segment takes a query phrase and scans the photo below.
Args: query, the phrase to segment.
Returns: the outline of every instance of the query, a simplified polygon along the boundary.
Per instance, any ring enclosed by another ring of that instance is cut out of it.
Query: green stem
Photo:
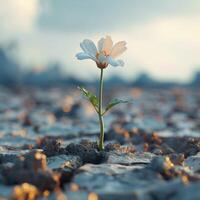
[[[100,130],[99,147],[99,149],[101,152],[104,148],[104,122],[102,112],[102,108],[103,92],[103,69],[101,69],[100,81],[99,90],[99,110],[98,114],[99,118]]]

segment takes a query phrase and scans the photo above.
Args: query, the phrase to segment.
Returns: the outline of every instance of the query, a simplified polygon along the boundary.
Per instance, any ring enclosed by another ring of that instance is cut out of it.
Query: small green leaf
[[[112,100],[108,103],[108,104],[105,109],[105,112],[103,113],[105,113],[109,110],[116,105],[117,105],[121,103],[126,103],[130,102],[126,100],[114,99]]]
[[[99,106],[99,101],[97,97],[95,96],[97,95],[95,95],[84,88],[85,87],[80,86],[78,87],[83,94],[91,103],[95,108],[97,111]]]

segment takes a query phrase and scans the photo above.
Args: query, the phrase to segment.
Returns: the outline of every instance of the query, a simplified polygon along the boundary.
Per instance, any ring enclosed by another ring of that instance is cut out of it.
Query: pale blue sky
[[[110,35],[114,41],[123,40],[127,41],[128,50],[122,57],[126,64],[124,68],[108,68],[106,75],[117,74],[128,78],[132,78],[137,74],[144,71],[148,72],[153,76],[160,79],[167,79],[184,81],[190,79],[193,72],[200,68],[200,0],[169,0],[165,1],[157,0],[103,0],[99,1],[93,0],[8,0],[0,0],[0,43],[4,43],[11,40],[17,40],[19,45],[19,49],[16,56],[23,66],[43,67],[47,63],[51,61],[60,61],[63,65],[67,73],[79,76],[83,78],[90,78],[98,75],[98,71],[92,61],[78,61],[74,56],[80,49],[79,44],[83,39],[88,38],[97,42],[99,38],[106,35]]]

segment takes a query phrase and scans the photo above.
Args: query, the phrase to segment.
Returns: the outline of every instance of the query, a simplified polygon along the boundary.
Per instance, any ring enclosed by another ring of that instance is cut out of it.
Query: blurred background
[[[200,50],[200,0],[170,0],[166,1],[154,0],[109,0],[94,1],[92,0],[55,0],[0,0],[0,83],[6,85],[39,85],[47,86],[88,81],[98,81],[99,71],[91,60],[81,62],[75,58],[75,54],[81,50],[79,45],[82,40],[87,38],[92,39],[95,43],[102,37],[110,35],[115,43],[120,40],[126,40],[128,49],[121,58],[125,61],[125,68],[114,68],[110,67],[106,69],[106,78],[109,83],[123,83],[136,85],[159,86],[175,84],[176,85],[200,85],[200,58],[199,54]]]
[[[55,199],[62,200],[86,199],[90,200],[107,199],[199,199],[200,147],[200,0],[19,0],[0,0],[0,199],[34,199],[34,196],[45,195],[38,199]],[[115,68],[110,66],[105,69],[105,85],[103,93],[103,111],[112,99],[116,98],[129,101],[112,108],[104,117],[105,127],[105,152],[99,152],[96,146],[99,136],[99,119],[95,110],[88,101],[84,99],[77,87],[79,84],[98,95],[98,90],[100,70],[96,66],[94,62],[90,60],[81,61],[76,59],[75,55],[81,51],[80,44],[84,39],[90,39],[95,42],[109,34],[115,43],[123,40],[127,42],[127,51],[120,57],[125,61],[125,66]]]

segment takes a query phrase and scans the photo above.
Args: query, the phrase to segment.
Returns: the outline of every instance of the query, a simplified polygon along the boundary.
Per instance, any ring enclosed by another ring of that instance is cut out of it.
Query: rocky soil
[[[98,140],[98,120],[92,108],[86,101],[81,99],[79,92],[75,89],[62,89],[58,88],[48,89],[14,89],[0,88],[0,199],[23,200],[45,199],[72,200],[133,200],[200,200],[200,93],[195,89],[182,89],[184,88],[144,90],[136,88],[115,89],[105,94],[105,101],[111,99],[110,95],[133,100],[130,104],[122,105],[115,109],[105,117],[106,126],[105,145],[105,151],[99,151],[96,141]]]

